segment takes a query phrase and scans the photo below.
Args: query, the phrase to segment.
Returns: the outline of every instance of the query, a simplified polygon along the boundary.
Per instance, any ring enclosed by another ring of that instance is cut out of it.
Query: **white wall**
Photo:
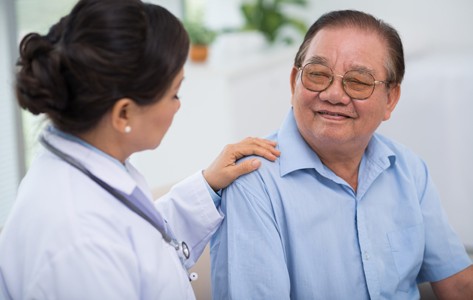
[[[144,2],[156,4],[164,7],[179,18],[181,18],[183,14],[184,10],[183,3],[185,1],[169,0],[143,0]]]
[[[391,120],[381,127],[381,131],[408,145],[423,157],[430,166],[433,178],[439,188],[449,218],[465,243],[473,247],[473,197],[469,195],[468,188],[473,182],[473,176],[469,172],[473,167],[472,119],[473,105],[471,86],[473,71],[473,33],[473,2],[466,0],[438,1],[418,0],[380,1],[319,0],[310,2],[309,9],[292,11],[307,20],[308,25],[325,12],[336,9],[358,9],[374,14],[397,28],[404,42],[407,63],[406,74],[401,101]],[[288,78],[296,48],[289,48],[277,52],[261,45],[260,41],[246,37],[246,43],[228,37],[221,37],[213,47],[211,61],[200,66],[188,62],[186,78],[182,90],[183,104],[169,133],[157,150],[137,155],[133,158],[154,188],[174,182],[199,169],[206,167],[226,143],[235,142],[245,136],[253,135],[262,136],[277,128],[289,106],[289,91]],[[238,7],[238,0],[226,1],[208,0],[207,15],[212,17],[211,24],[219,27],[235,26],[239,21],[235,11]]]
[[[396,1],[348,0],[308,0],[308,7],[302,10],[297,6],[288,6],[288,10],[292,14],[300,17],[306,21],[307,25],[312,24],[319,16],[329,11],[341,9],[353,9],[360,10],[370,13],[394,26],[399,32],[403,40],[407,55],[421,55],[427,52],[445,50],[465,51],[473,48],[473,38],[471,32],[473,28],[473,0],[452,0],[448,1],[434,0],[400,0]],[[243,20],[237,12],[239,4],[242,0],[207,0],[207,10],[206,14],[208,23],[215,27],[235,27],[242,24]]]
[[[356,1],[344,0],[333,1],[329,0],[310,1],[311,9],[306,10],[305,18],[314,20],[322,13],[336,9],[356,9],[370,13],[384,20],[394,26],[399,32],[403,40],[407,57],[422,55],[434,51],[457,51],[464,52],[473,50],[473,36],[470,31],[473,27],[473,2],[469,0],[452,0],[448,1],[432,0],[418,0],[378,1],[360,0]],[[310,12],[314,12],[313,16]]]

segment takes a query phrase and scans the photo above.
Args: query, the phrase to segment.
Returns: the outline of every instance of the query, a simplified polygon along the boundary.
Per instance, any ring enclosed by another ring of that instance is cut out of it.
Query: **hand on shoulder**
[[[225,146],[221,153],[203,173],[204,177],[213,190],[217,191],[226,187],[240,176],[253,171],[259,168],[262,163],[256,158],[247,160],[237,164],[237,160],[250,155],[257,155],[262,157],[271,161],[275,161],[280,154],[280,151],[276,149],[276,142],[260,138],[249,137],[237,143]]]

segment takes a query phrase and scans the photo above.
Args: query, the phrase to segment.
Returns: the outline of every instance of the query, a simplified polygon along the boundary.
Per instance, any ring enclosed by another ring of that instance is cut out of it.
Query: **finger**
[[[276,160],[276,158],[280,155],[280,151],[273,147],[256,145],[243,145],[239,144],[241,145],[235,145],[234,152],[235,158],[237,159],[250,155],[257,155],[265,158],[272,161]]]
[[[230,146],[239,147],[249,147],[253,146],[257,147],[261,147],[271,152],[275,155],[279,156],[280,153],[278,149],[275,148],[278,142],[262,138],[248,137],[246,138],[240,142],[232,145]]]
[[[262,147],[266,149],[272,153],[273,155],[278,156],[280,155],[280,151],[279,150],[275,148],[277,144],[277,142],[271,140],[259,138],[250,138],[252,139],[252,143],[257,146]]]
[[[234,178],[238,178],[240,176],[251,172],[257,169],[261,166],[261,162],[258,159],[254,158],[256,159],[252,159],[244,161],[232,167],[233,170],[232,170]]]
[[[263,144],[258,144],[258,146],[265,149],[270,152],[275,156],[277,156],[281,155],[281,151],[279,151],[276,147],[277,143],[275,141],[265,140],[261,140],[260,143],[262,143]]]
[[[274,147],[278,144],[276,143],[278,142],[262,138],[254,137],[248,137],[241,141],[241,143],[253,144],[262,146],[267,145],[273,147]]]

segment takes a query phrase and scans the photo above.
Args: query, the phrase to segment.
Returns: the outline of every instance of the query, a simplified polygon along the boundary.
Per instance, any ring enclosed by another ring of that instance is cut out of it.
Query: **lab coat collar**
[[[136,172],[127,161],[124,166],[120,165],[110,157],[107,157],[102,153],[73,140],[65,138],[65,137],[58,134],[49,127],[44,130],[42,134],[45,139],[56,148],[76,159],[93,174],[101,179],[114,188],[128,195],[132,194],[133,190],[137,187],[137,183],[130,172],[126,172],[132,168],[131,173],[136,173]]]

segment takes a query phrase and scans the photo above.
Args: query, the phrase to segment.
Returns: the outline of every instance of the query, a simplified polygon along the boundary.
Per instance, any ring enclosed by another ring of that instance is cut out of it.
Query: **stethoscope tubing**
[[[146,221],[162,234],[163,239],[178,251],[181,249],[183,255],[187,260],[190,256],[190,250],[185,242],[180,243],[169,235],[149,216],[145,212],[141,210],[131,201],[125,196],[92,173],[75,158],[61,151],[48,142],[42,135],[40,139],[41,144],[52,153],[84,174],[112,195],[127,207]]]

